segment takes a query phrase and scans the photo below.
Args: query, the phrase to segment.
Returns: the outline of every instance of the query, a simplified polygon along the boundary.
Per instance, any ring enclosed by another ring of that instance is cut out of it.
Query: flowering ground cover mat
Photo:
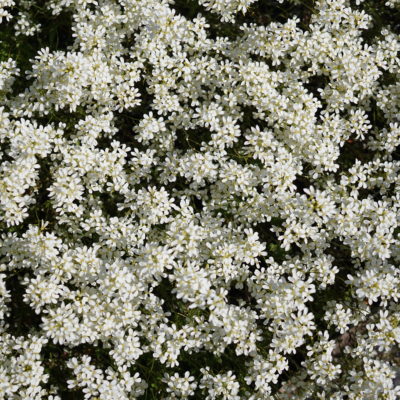
[[[400,0],[0,0],[0,400],[176,400],[395,400],[400,398],[400,57]]]

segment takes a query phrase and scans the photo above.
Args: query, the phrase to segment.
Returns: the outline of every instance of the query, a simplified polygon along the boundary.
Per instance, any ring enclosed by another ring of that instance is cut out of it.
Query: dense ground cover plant
[[[298,0],[284,1],[262,0],[0,0],[0,161],[0,399],[224,399],[228,400],[295,399],[395,399],[400,397],[400,386],[395,385],[400,337],[400,249],[399,244],[400,202],[400,24],[398,0]]]

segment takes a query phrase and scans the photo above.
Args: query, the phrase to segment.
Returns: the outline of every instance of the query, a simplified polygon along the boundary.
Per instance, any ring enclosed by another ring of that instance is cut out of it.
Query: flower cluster
[[[370,0],[269,1],[270,15],[264,24],[253,18],[262,8],[256,0],[200,0],[192,5],[199,12],[195,17],[180,0],[75,0],[25,1],[0,0],[0,21],[18,37],[27,36],[41,44],[28,64],[9,54],[0,63],[0,399],[59,400],[72,393],[88,400],[158,399],[292,400],[321,399],[392,399],[400,397],[396,378],[400,365],[392,355],[400,345],[400,37],[397,27],[370,13]],[[42,46],[46,26],[34,17],[45,11],[55,20],[70,19],[68,44]],[[378,12],[397,12],[398,0],[380,4]],[[277,13],[285,6],[293,15]]]

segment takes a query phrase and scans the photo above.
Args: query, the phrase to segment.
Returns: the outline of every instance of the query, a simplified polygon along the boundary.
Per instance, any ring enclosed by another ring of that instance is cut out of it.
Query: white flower
[[[318,0],[307,5],[300,0],[257,3],[253,0],[199,0],[187,8],[181,1],[163,0],[52,0],[40,7],[32,0],[0,0],[0,18],[20,41],[22,34],[33,40],[28,52],[17,54],[5,37],[0,66],[0,329],[0,399],[60,399],[63,395],[52,369],[71,368],[65,387],[82,392],[85,399],[118,400],[155,397],[166,400],[192,398],[265,400],[275,396],[283,399],[397,399],[400,389],[392,384],[395,376],[391,352],[400,339],[399,306],[400,137],[399,35],[380,4],[372,14],[371,1]],[[51,11],[72,35],[65,50],[39,49],[30,61],[23,58],[57,25],[37,36],[43,6]],[[398,7],[399,0],[387,0],[387,7]],[[51,350],[59,348],[56,368]],[[352,339],[341,345],[344,336]]]

